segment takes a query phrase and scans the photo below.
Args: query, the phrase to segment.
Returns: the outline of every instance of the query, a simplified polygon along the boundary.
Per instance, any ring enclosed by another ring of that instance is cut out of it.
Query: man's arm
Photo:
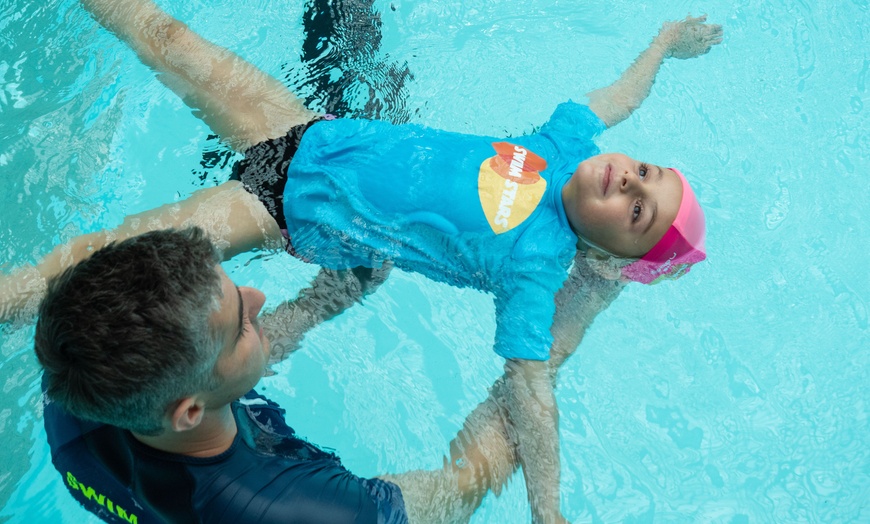
[[[697,18],[689,17],[679,22],[666,22],[648,48],[642,52],[630,67],[611,85],[588,93],[589,107],[609,128],[626,119],[648,96],[660,67],[664,60],[671,57],[682,59],[692,58],[707,53],[713,45],[722,43],[722,29],[721,25],[705,24],[706,15]]]
[[[300,291],[296,299],[281,304],[272,312],[264,314],[261,321],[265,333],[271,344],[271,363],[280,362],[296,350],[307,332],[322,323],[335,317],[376,290],[387,278],[392,267],[391,263],[385,263],[380,269],[374,269],[361,267],[339,271],[322,268],[309,287]]]
[[[263,205],[237,181],[230,181],[216,187],[200,189],[184,200],[126,217],[122,224],[116,228],[78,236],[55,248],[35,265],[24,265],[5,275],[0,273],[0,323],[15,321],[28,322],[36,313],[36,308],[44,293],[47,280],[86,258],[110,242],[118,242],[146,232],[162,229],[195,226],[202,228],[222,251],[225,261],[238,254],[256,249],[280,249],[283,242],[279,227]]]

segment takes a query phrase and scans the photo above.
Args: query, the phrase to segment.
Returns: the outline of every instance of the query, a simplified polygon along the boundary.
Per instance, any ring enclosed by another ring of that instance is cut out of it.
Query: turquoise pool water
[[[703,12],[725,27],[725,42],[700,60],[667,62],[649,99],[632,118],[601,136],[600,149],[623,151],[659,164],[681,166],[697,188],[707,213],[709,261],[676,283],[652,287],[631,286],[598,320],[559,379],[564,513],[577,522],[870,522],[870,441],[868,429],[868,244],[868,72],[870,68],[870,5],[867,0],[691,2],[433,1],[376,1],[384,27],[379,58],[409,65],[405,111],[412,121],[461,132],[522,134],[545,120],[558,102],[611,82],[648,42],[663,20]],[[73,1],[0,2],[0,269],[27,262],[73,235],[118,224],[124,215],[176,200],[229,174],[225,166],[202,168],[203,151],[218,148],[206,129],[120,42],[97,26]],[[398,272],[367,302],[308,335],[303,348],[260,385],[288,409],[290,424],[313,441],[338,450],[347,466],[361,475],[439,466],[449,440],[501,371],[500,359],[490,351],[495,324],[488,296],[435,284],[417,275]],[[0,436],[0,520],[11,522],[87,522],[93,519],[70,499],[50,461],[42,427],[31,324],[4,328],[0,342]],[[193,0],[167,8],[200,32],[278,76],[298,62],[302,7],[293,2]],[[261,286],[274,305],[303,286],[315,270],[281,255],[252,260],[240,258],[225,264],[237,283]],[[488,497],[473,522],[528,522],[524,485],[518,478],[500,498]]]

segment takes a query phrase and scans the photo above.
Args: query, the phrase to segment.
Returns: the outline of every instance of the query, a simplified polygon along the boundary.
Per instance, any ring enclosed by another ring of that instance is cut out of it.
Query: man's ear
[[[170,426],[173,431],[180,432],[189,430],[198,426],[202,420],[205,410],[203,400],[195,396],[190,397],[185,397],[177,401],[174,407],[170,409],[169,418],[170,416]]]

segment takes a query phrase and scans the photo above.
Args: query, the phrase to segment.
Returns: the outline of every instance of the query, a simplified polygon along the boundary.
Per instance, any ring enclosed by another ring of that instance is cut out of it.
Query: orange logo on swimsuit
[[[511,230],[526,220],[537,207],[546,189],[546,180],[540,176],[540,172],[546,169],[547,165],[545,160],[523,147],[506,142],[498,142],[491,144],[497,154],[483,161],[479,169],[478,188],[481,204],[489,225],[497,235]]]

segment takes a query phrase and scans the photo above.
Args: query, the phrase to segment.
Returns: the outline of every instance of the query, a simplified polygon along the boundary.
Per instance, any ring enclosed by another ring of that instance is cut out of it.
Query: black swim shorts
[[[230,180],[240,180],[247,191],[259,198],[284,233],[287,228],[283,210],[284,189],[287,181],[288,167],[298,148],[304,134],[310,126],[321,120],[329,120],[336,117],[326,114],[309,122],[292,127],[287,134],[281,137],[264,141],[255,145],[243,152],[245,158],[234,164]]]

